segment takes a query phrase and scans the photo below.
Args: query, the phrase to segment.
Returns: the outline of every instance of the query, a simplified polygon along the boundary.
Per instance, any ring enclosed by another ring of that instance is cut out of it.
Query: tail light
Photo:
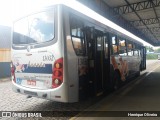
[[[52,88],[55,88],[61,85],[63,81],[63,58],[59,58],[61,59],[56,60],[53,67],[52,83]]]
[[[15,77],[15,65],[14,67],[12,60],[11,62],[11,77],[14,82],[16,82]]]

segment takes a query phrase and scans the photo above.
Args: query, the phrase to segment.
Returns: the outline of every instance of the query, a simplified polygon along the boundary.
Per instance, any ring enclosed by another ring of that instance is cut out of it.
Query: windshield
[[[24,18],[14,23],[13,36],[13,44],[24,44],[39,43],[49,41],[53,39],[54,37],[54,11],[52,10],[53,11],[49,10],[51,11],[42,12],[35,14],[32,15]]]

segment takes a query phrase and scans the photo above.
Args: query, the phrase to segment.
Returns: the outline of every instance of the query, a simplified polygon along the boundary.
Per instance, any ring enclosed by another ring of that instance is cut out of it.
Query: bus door
[[[141,68],[140,67],[141,71],[146,69],[146,49],[147,48],[143,47],[141,49],[141,64],[140,66]]]
[[[96,30],[95,31],[95,81],[96,95],[98,96],[103,93],[104,89],[104,75],[107,73],[104,73],[104,66],[105,68],[104,61],[104,35],[102,31]]]
[[[95,94],[95,71],[94,66],[95,68],[94,61],[95,56],[94,58],[95,53],[94,55],[95,49],[94,51],[95,47],[95,40],[94,27],[85,27],[84,29],[85,33],[84,31],[85,34],[87,46],[88,63],[88,74],[89,72],[88,77],[88,91],[85,92],[88,92],[88,96],[94,96]]]
[[[109,46],[110,43],[109,38],[109,34],[108,33],[104,33],[104,73],[103,71],[104,75],[104,85],[103,83],[104,91],[105,91],[110,88],[110,80],[109,82],[110,78],[110,44]]]
[[[104,41],[103,32],[98,30],[94,29],[94,27],[86,27],[85,31],[86,31],[87,50],[88,54],[89,71],[89,94],[92,95],[97,95],[97,96],[103,93],[104,81]]]

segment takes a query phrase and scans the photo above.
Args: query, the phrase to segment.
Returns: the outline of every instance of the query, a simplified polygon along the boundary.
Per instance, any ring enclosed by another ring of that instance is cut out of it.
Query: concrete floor
[[[95,120],[100,119],[119,120],[132,119],[137,120],[141,119],[148,120],[152,119],[155,120],[159,120],[160,118],[155,117],[135,117],[127,117],[129,112],[130,113],[134,113],[133,110],[137,113],[141,113],[142,111],[143,116],[144,116],[145,111],[149,111],[146,113],[154,113],[158,115],[160,117],[160,66],[160,61],[156,60],[157,61],[147,61],[147,69],[143,72],[142,72],[140,77],[132,81],[131,82],[112,94],[106,97],[99,102],[85,110],[86,111],[91,111],[89,112],[83,112],[78,115],[70,119],[74,120],[82,120],[80,119],[87,120]],[[97,111],[108,111],[108,114],[107,112],[94,112]],[[106,115],[109,114],[110,118]],[[101,116],[105,116],[106,117],[103,117]],[[118,111],[118,112],[114,112],[116,111]],[[157,112],[155,111],[159,111],[159,112]],[[116,117],[113,116],[118,116]]]
[[[26,95],[23,95],[13,92],[11,88],[12,84],[9,78],[3,79],[0,80],[0,111],[59,111],[57,110],[64,111],[83,111],[85,112],[79,114],[76,116],[71,118],[72,120],[75,119],[82,120],[80,119],[87,120],[97,120],[102,119],[107,120],[105,119],[112,120],[126,120],[129,118],[132,120],[137,120],[141,119],[148,120],[152,119],[149,117],[137,118],[139,117],[126,117],[128,113],[127,111],[155,111],[160,111],[160,93],[159,95],[160,87],[160,73],[159,75],[160,69],[160,60],[149,60],[151,61],[147,61],[147,70],[141,73],[141,76],[135,80],[132,81],[128,84],[124,86],[120,89],[110,94],[105,97],[101,97],[104,99],[98,99],[98,103],[96,99],[89,99],[89,100],[78,103],[67,104],[63,103],[58,103],[53,101],[45,100],[37,98],[31,97],[33,98],[27,98]],[[66,120],[70,119],[70,116],[67,116],[63,117],[63,115],[59,117],[50,118],[48,117],[43,117],[44,120],[49,119],[53,119]],[[154,116],[153,120],[160,120],[160,118]],[[110,115],[112,117],[102,117],[103,116],[107,116],[106,114]],[[103,112],[93,112],[95,111],[105,111]],[[123,116],[121,117],[113,117],[114,116]],[[113,112],[115,111],[122,111],[120,112]],[[78,116],[83,116],[81,117],[76,117]],[[86,111],[90,111],[91,112],[86,112]],[[160,116],[160,112],[159,112],[159,116]]]

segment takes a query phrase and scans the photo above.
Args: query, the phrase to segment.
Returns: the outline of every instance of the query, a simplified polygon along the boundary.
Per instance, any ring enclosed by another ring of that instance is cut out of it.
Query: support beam
[[[114,18],[112,17],[116,14],[119,14],[115,12],[117,11],[113,11],[115,10],[113,9],[103,0],[77,0],[80,2],[84,4],[98,13],[110,20],[122,27],[127,30],[139,37],[145,40],[145,41],[151,43],[149,44],[154,44],[154,43],[151,38],[146,35],[136,28],[125,19],[124,19],[122,15],[118,15],[118,17]]]
[[[160,18],[151,18],[149,19],[145,19],[134,21],[130,21],[131,24],[135,26],[144,26],[143,22],[144,23],[147,25],[155,24],[159,23]]]
[[[159,21],[157,13],[155,9],[155,6],[152,0],[148,0],[152,3],[153,7],[153,8],[155,15],[155,16],[159,23],[159,27],[160,25],[160,21]]]
[[[140,29],[142,31],[148,33],[151,31],[154,33],[156,33],[160,32],[160,27],[154,27],[150,28],[146,28]]]
[[[151,8],[160,6],[160,0],[152,0],[148,1],[149,0],[141,2],[130,4],[130,6],[128,5],[121,6],[113,8],[114,12],[115,10],[117,14],[123,14],[130,13],[135,11],[139,11],[149,9]]]
[[[140,21],[141,19],[142,22],[146,27],[149,31],[154,37],[155,40],[158,40],[156,36],[155,36],[151,30],[149,30],[148,26],[143,22],[141,17],[140,16],[137,12],[137,11],[134,10],[133,6],[131,6],[131,4],[126,0],[124,0],[130,8],[131,10],[132,8],[132,11],[136,14]]]

